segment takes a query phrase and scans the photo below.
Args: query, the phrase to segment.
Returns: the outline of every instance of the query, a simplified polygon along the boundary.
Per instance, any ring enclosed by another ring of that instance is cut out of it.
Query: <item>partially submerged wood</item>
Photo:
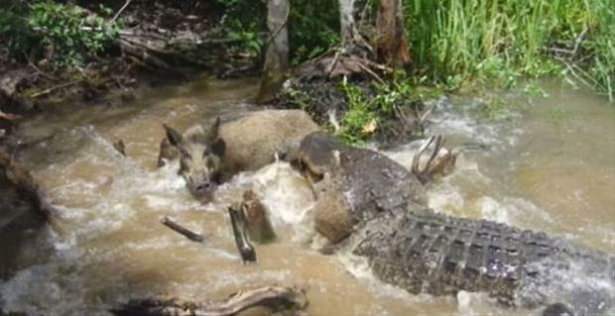
[[[182,235],[188,239],[195,242],[204,242],[205,240],[204,236],[200,234],[196,233],[185,227],[172,220],[172,219],[167,216],[166,216],[161,219],[161,223],[172,230]]]
[[[241,212],[245,222],[248,235],[251,240],[258,243],[266,243],[274,241],[276,237],[276,235],[269,217],[268,211],[265,206],[264,206],[255,192],[251,190],[246,190],[243,195],[243,200],[241,204]]]
[[[245,263],[250,262],[256,262],[256,254],[255,250],[253,246],[250,242],[247,233],[247,225],[241,208],[241,204],[233,204],[228,208],[232,229],[233,234],[236,244],[238,250],[243,262]]]
[[[113,145],[114,149],[123,156],[126,157],[125,142],[124,144],[123,140],[120,139],[113,143]]]
[[[304,290],[294,287],[288,287],[272,286],[237,292],[225,301],[215,303],[186,302],[173,299],[168,300],[160,299],[155,299],[133,300],[110,311],[117,316],[223,316],[242,315],[241,313],[251,308],[263,306],[275,312],[290,311],[294,316],[294,311],[305,309],[308,304],[307,298]]]
[[[423,184],[430,182],[435,178],[448,175],[448,174],[452,173],[455,167],[457,158],[460,152],[457,150],[449,150],[444,147],[445,139],[439,135],[430,137],[423,145],[415,155],[412,162],[411,171]],[[433,144],[433,149],[430,149]]]

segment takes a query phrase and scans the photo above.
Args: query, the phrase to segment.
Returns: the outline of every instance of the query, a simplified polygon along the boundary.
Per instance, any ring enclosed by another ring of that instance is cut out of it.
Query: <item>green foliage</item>
[[[415,87],[411,80],[403,76],[396,77],[388,83],[376,84],[369,88],[361,88],[350,83],[345,79],[341,82],[339,87],[346,97],[348,109],[343,118],[340,125],[339,136],[347,142],[353,144],[361,144],[372,136],[377,130],[381,126],[386,122],[397,117],[397,114],[404,108],[409,108],[417,106],[421,102],[417,102],[428,96],[433,97],[433,90],[421,90]]]
[[[323,0],[299,0],[291,2],[288,24],[290,51],[291,61],[296,64],[323,53],[339,42],[339,14],[337,1]],[[266,20],[267,12],[265,2],[260,2],[236,0],[215,0],[216,9],[224,13],[222,23],[228,31],[229,38],[235,40],[234,49],[255,56],[261,54],[269,39],[266,27]]]
[[[232,50],[245,53],[252,57],[257,57],[261,55],[265,44],[262,36],[256,30],[257,28],[255,21],[248,25],[246,25],[239,20],[233,20],[228,24],[229,28],[228,37],[235,42],[231,46]]]
[[[288,25],[289,31],[290,53],[293,63],[297,64],[326,52],[329,49],[339,43],[339,9],[337,1],[323,0],[295,0],[291,2]]]
[[[82,63],[89,57],[95,56],[110,46],[118,35],[119,28],[116,24],[107,22],[102,16],[92,15],[76,6],[69,4],[60,4],[49,1],[37,1],[27,6],[18,6],[1,10],[0,15],[0,36],[4,37],[9,39],[9,53],[17,58],[46,56],[61,64],[68,65],[77,65]],[[101,7],[101,13],[109,14],[109,10]]]
[[[615,33],[615,6],[611,0],[469,0],[465,1],[447,0],[440,1],[422,0],[404,0],[407,31],[411,44],[414,60],[419,72],[437,82],[446,82],[454,86],[467,81],[478,81],[481,85],[488,84],[509,87],[515,85],[521,77],[535,78],[547,75],[559,75],[566,66],[561,62],[563,58],[569,63],[579,63],[581,75],[587,72],[583,77],[597,87],[613,96],[613,82],[615,71],[615,47],[613,40]],[[575,56],[558,56],[551,48],[574,51]],[[579,38],[588,29],[587,37]],[[590,58],[590,62],[583,63],[582,60]]]
[[[258,1],[232,0],[215,0],[213,4],[215,9],[223,13],[221,23],[226,30],[228,38],[234,41],[230,47],[232,52],[239,53],[244,53],[254,58],[258,57],[262,54],[266,39],[266,7],[264,2]]]
[[[592,9],[592,17],[590,25],[595,33],[588,45],[589,49],[594,52],[589,73],[588,79],[593,78],[593,84],[597,86],[609,96],[612,103],[615,99],[615,5],[612,1],[602,0],[592,0],[589,5]]]
[[[346,97],[348,105],[348,110],[345,114],[341,122],[341,128],[338,133],[342,139],[349,143],[355,144],[359,144],[366,140],[369,135],[373,132],[373,127],[377,125],[378,121],[377,109],[374,105],[361,89],[349,83],[344,79],[340,84],[340,88],[344,93]]]

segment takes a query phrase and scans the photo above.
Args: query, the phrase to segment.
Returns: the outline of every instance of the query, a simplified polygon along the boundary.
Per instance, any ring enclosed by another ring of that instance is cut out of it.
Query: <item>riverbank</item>
[[[154,88],[164,85],[189,81],[199,77],[205,72],[220,78],[256,75],[259,71],[254,56],[248,56],[235,49],[234,40],[227,36],[228,30],[218,25],[223,13],[209,2],[187,1],[180,4],[163,1],[118,1],[104,2],[110,7],[102,7],[97,1],[79,1],[75,5],[40,1],[29,5],[17,4],[10,6],[0,6],[0,21],[7,24],[1,32],[9,39],[0,45],[0,123],[1,137],[8,136],[21,117],[42,111],[54,104],[81,102],[93,105],[118,105],[133,100],[142,88]]]

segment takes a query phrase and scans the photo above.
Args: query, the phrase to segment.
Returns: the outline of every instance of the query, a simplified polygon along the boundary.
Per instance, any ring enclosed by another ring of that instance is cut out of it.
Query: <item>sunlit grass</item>
[[[515,84],[519,77],[536,77],[566,73],[587,82],[613,98],[615,79],[615,3],[611,0],[467,0],[463,1],[451,0],[434,1],[430,0],[404,0],[408,34],[418,71],[437,81],[452,83],[474,80],[507,86]]]

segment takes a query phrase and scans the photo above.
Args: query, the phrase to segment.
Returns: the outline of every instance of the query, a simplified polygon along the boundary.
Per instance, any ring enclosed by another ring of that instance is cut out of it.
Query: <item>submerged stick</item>
[[[256,262],[256,253],[253,246],[249,241],[246,230],[247,230],[245,218],[243,215],[241,208],[241,205],[234,204],[228,208],[233,233],[237,248],[244,263],[249,262]]]
[[[304,290],[294,287],[289,287],[271,286],[242,291],[236,293],[223,302],[203,304],[205,303],[185,302],[171,299],[171,300],[152,299],[132,300],[125,304],[111,310],[114,315],[121,316],[126,316],[141,315],[145,316],[162,315],[191,316],[195,315],[204,316],[224,316],[241,315],[242,312],[253,307],[265,307],[274,312],[280,312],[298,310],[306,308],[308,304],[308,301]]]
[[[186,228],[170,219],[167,215],[161,220],[161,223],[176,232],[182,235],[188,239],[195,242],[204,242],[205,238],[200,234],[194,232]]]
[[[113,143],[114,150],[115,148],[122,156],[126,157],[125,145],[123,141],[123,140],[120,139]]]

